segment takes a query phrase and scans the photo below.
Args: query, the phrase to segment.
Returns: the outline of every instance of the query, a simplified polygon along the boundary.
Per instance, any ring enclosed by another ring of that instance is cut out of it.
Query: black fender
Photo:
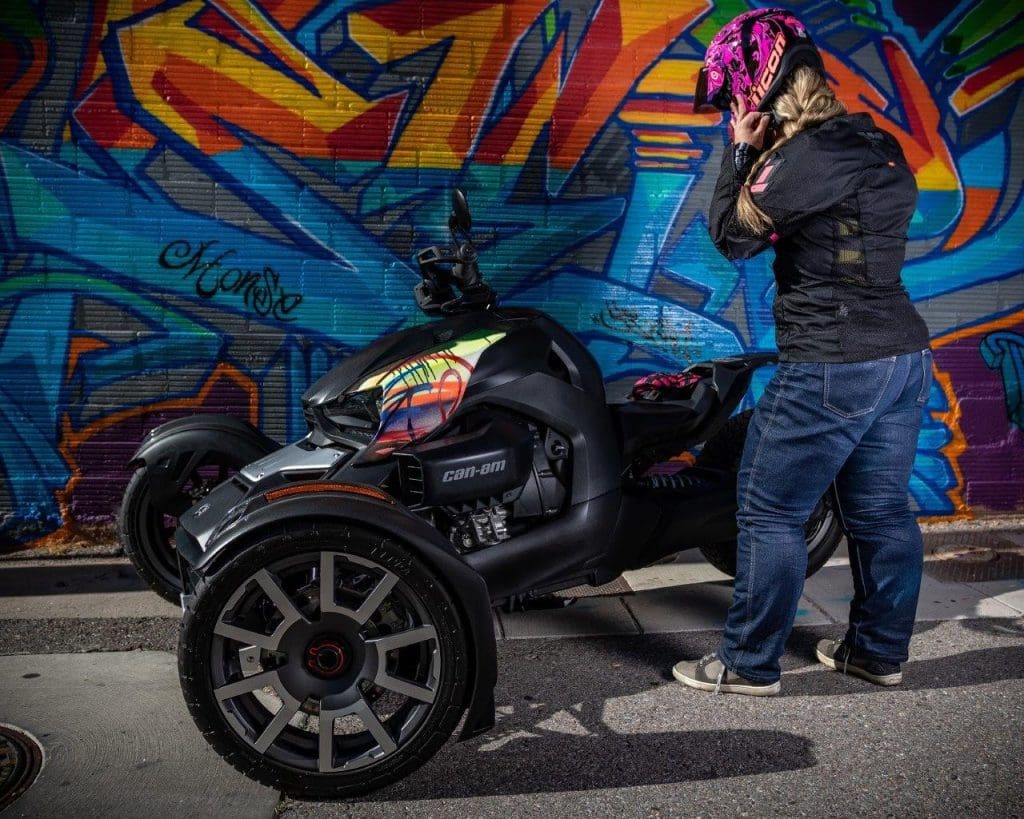
[[[848,525],[845,519],[839,494],[837,482],[834,480],[830,485],[828,492],[831,496],[833,504],[833,510],[837,518],[842,531],[849,541],[852,537]]]
[[[239,456],[244,463],[251,463],[280,448],[280,444],[267,436],[251,424],[232,416],[219,414],[200,414],[160,424],[148,433],[128,463],[133,469],[145,464],[151,493],[155,503],[160,504],[174,497],[180,489],[180,484],[191,470],[194,459],[207,452],[224,452]]]
[[[747,392],[753,377],[754,371],[765,365],[778,363],[778,356],[774,353],[750,353],[713,360],[694,367],[707,366],[711,371],[710,380],[712,389],[716,395],[718,406],[716,410],[705,417],[698,427],[690,432],[693,442],[706,440],[716,434],[733,413]]]
[[[771,353],[750,353],[712,361],[712,381],[721,406],[713,422],[702,434],[708,438],[717,431],[732,414],[748,390],[755,370],[763,366],[779,362],[777,354]]]
[[[294,485],[249,499],[243,514],[232,522],[233,515],[210,536],[204,551],[183,526],[178,529],[175,545],[194,573],[208,577],[214,575],[233,557],[252,544],[262,531],[287,521],[326,519],[345,521],[377,530],[399,541],[428,566],[453,597],[469,636],[471,678],[466,702],[468,713],[459,739],[464,740],[485,732],[494,726],[494,687],[497,677],[496,643],[493,625],[491,600],[484,578],[466,563],[449,541],[435,529],[375,487],[352,484],[328,484],[314,482]]]

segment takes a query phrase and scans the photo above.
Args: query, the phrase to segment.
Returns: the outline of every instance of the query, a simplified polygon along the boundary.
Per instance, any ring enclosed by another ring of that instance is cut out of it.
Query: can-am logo
[[[759,82],[751,91],[751,102],[756,107],[764,97],[775,78],[785,47],[786,39],[783,33],[779,32],[776,36],[770,53],[766,61],[766,65]]]
[[[485,463],[480,466],[471,466],[455,469],[451,469],[444,472],[442,476],[442,482],[452,482],[472,478],[478,475],[483,476],[500,472],[505,470],[506,466],[506,460],[503,459]]]

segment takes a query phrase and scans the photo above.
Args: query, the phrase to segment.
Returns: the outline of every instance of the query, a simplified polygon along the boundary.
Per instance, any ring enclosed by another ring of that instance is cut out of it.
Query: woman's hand
[[[731,104],[732,119],[730,123],[734,143],[746,143],[758,149],[762,149],[767,129],[771,119],[768,114],[755,111],[747,111],[745,100],[737,94]]]

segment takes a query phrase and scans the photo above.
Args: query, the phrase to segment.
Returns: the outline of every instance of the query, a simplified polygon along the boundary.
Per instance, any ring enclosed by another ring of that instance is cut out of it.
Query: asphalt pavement
[[[621,637],[508,641],[501,646],[497,705],[501,719],[493,733],[467,743],[450,745],[411,777],[358,803],[284,802],[285,817],[367,817],[408,815],[436,817],[617,816],[1024,816],[1021,774],[1024,751],[1024,629],[1020,621],[962,620],[921,623],[902,687],[890,691],[824,669],[811,659],[816,639],[841,634],[839,627],[802,627],[795,630],[785,662],[782,696],[774,698],[719,696],[692,691],[669,679],[668,670],[674,661],[715,650],[717,632],[699,632]]]
[[[721,575],[692,556],[625,576],[610,594],[583,598],[567,609],[496,615],[499,642],[498,725],[488,734],[465,743],[450,742],[426,765],[405,780],[358,800],[331,803],[292,801],[247,779],[217,757],[194,726],[182,702],[174,661],[178,611],[148,591],[123,559],[3,561],[0,570],[0,720],[34,734],[45,750],[45,764],[37,782],[5,811],[3,816],[360,816],[804,816],[1024,816],[1024,580],[992,573],[984,549],[999,551],[1005,567],[1024,545],[1020,529],[970,544],[932,541],[912,652],[901,687],[886,690],[824,669],[812,659],[816,640],[841,635],[852,582],[842,552],[808,583],[784,663],[782,696],[767,699],[703,694],[678,685],[668,673],[674,662],[713,651],[731,591]],[[963,568],[948,560],[959,547]]]

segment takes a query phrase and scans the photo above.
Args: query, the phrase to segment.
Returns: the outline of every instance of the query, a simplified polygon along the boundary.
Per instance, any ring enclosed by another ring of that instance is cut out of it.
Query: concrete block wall
[[[692,89],[704,46],[723,23],[749,6],[735,1],[570,0],[342,2],[338,0],[4,0],[0,19],[0,549],[11,549],[80,536],[106,537],[128,475],[126,464],[144,431],[163,420],[201,411],[229,411],[286,440],[305,429],[296,397],[332,363],[384,333],[423,319],[413,311],[414,250],[444,239],[449,190],[459,184],[469,195],[487,274],[509,303],[542,306],[586,340],[611,382],[744,350],[772,349],[770,253],[736,266],[722,259],[707,240],[704,215],[727,133],[720,116],[691,113]],[[922,192],[908,251],[905,283],[931,328],[937,373],[910,493],[922,517],[961,517],[1019,510],[1024,504],[1024,313],[1021,84],[1024,23],[1009,4],[847,2],[793,4],[816,37],[838,93],[852,110],[865,110],[901,140]]]

